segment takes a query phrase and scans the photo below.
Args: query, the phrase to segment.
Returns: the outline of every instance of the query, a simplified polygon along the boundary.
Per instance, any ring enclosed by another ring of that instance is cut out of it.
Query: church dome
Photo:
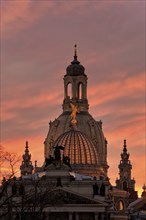
[[[77,61],[73,60],[75,61],[72,61],[71,65],[68,66],[66,70],[67,71],[67,75],[73,76],[80,75],[85,75],[84,71],[85,73],[85,68]]]
[[[69,157],[71,161],[69,162],[72,164],[99,164],[99,156],[96,148],[90,140],[83,132],[73,129],[69,130],[71,131],[66,132],[59,136],[57,140],[55,141],[54,146],[58,145],[64,147],[64,155],[68,156]]]
[[[73,140],[73,133],[75,138],[75,139],[79,140],[80,137],[82,145],[86,143],[86,148],[86,152],[89,156],[87,160],[88,161],[91,159],[92,162],[85,164],[84,165],[82,161],[82,167],[85,166],[85,170],[87,171],[88,166],[92,167],[92,171],[87,173],[92,175],[94,168],[96,169],[98,163],[102,166],[106,174],[107,166],[106,157],[107,155],[106,142],[102,129],[102,125],[101,121],[98,121],[94,120],[92,116],[87,112],[82,112],[78,113],[76,117],[77,123],[77,127],[78,131],[72,131],[70,128],[71,120],[70,116],[71,112],[64,112],[56,119],[52,122],[53,121],[50,121],[49,126],[49,131],[46,139],[44,143],[45,147],[45,156],[47,159],[51,153],[52,156],[53,152],[53,146],[58,143],[63,146],[65,141],[70,139],[70,141]],[[79,148],[74,149],[76,150],[76,154],[81,155],[80,150],[84,148],[77,147]],[[78,169],[77,159],[73,166],[74,170],[78,170]],[[94,150],[96,153],[97,159],[95,159],[95,155],[93,157],[93,154]],[[69,155],[66,147],[64,154]],[[83,173],[84,169],[83,167],[82,169],[80,169],[81,173]],[[63,143],[63,137],[67,137],[66,138]],[[90,151],[88,150],[88,145],[90,145]],[[75,161],[71,158],[71,163]],[[92,151],[92,154],[89,152]],[[88,172],[84,172],[85,174]],[[84,162],[83,158],[82,159]],[[80,163],[80,158],[79,161]],[[81,162],[80,165],[81,167]]]
[[[75,171],[80,169],[81,173],[96,174],[99,164],[103,169],[106,175],[108,167],[107,160],[107,142],[104,136],[102,128],[102,121],[96,121],[89,112],[89,106],[87,96],[87,77],[84,72],[85,70],[78,60],[77,57],[76,44],[75,46],[74,60],[70,63],[72,64],[67,67],[67,73],[64,77],[64,89],[63,110],[62,114],[53,121],[50,121],[49,126],[49,130],[46,138],[44,143],[45,149],[45,158],[49,158],[49,155],[53,155],[54,143],[65,146],[65,154],[71,158],[71,164],[73,164]],[[75,116],[77,130],[71,130],[71,117],[73,109],[71,104],[73,104],[77,109]]]

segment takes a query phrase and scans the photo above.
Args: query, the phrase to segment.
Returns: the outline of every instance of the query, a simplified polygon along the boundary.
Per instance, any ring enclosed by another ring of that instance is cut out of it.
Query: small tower
[[[127,153],[127,149],[126,140],[124,140],[123,152],[121,154],[121,159],[120,163],[118,167],[119,167],[119,177],[120,175],[119,179],[116,180],[116,187],[119,189],[127,191],[130,193],[130,202],[135,201],[133,200],[137,199],[137,191],[135,191],[135,182],[134,177],[132,180],[131,177],[131,173],[132,167],[131,163],[129,159],[129,153]]]
[[[25,153],[24,153],[22,157],[23,157],[23,159],[22,163],[20,167],[21,172],[21,176],[28,175],[28,174],[32,174],[33,168],[31,160],[31,154],[29,154],[29,150],[28,147],[29,149],[28,145],[28,141],[26,141]]]
[[[77,58],[77,45],[75,45],[74,59],[73,60],[66,70],[66,74],[64,77],[64,92],[63,111],[66,112],[70,112],[71,110],[70,102],[71,103],[76,104],[78,107],[79,111],[87,112],[88,110],[87,90],[87,77],[85,73],[85,69],[84,66],[81,65]]]

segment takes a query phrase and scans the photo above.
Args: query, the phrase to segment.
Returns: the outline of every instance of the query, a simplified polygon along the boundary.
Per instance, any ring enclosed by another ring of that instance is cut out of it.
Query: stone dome
[[[77,58],[76,51],[75,49],[75,52],[74,59],[71,63],[66,69],[67,75],[73,76],[84,75],[85,75],[85,69],[83,65],[81,65]]]
[[[80,64],[76,62],[72,61],[74,62],[70,63],[72,64],[68,66],[66,70],[67,74],[68,75],[72,76],[81,75],[85,75],[84,71],[85,73],[85,68]]]
[[[57,145],[65,147],[64,148],[64,155],[69,157],[70,159],[70,163],[73,164],[92,164],[96,165],[100,163],[99,156],[97,149],[86,135],[82,132],[78,130],[72,129],[71,130],[64,133],[58,137],[54,144],[55,147]]]
[[[85,141],[87,147],[85,148],[88,149],[88,145],[90,142],[91,149],[95,150],[97,157],[97,161],[102,167],[106,174],[107,167],[107,163],[106,159],[107,155],[107,149],[106,142],[102,129],[102,125],[101,121],[97,121],[87,112],[82,112],[78,113],[76,118],[77,120],[77,125],[78,133],[80,130],[81,134],[80,137],[84,136],[84,140],[82,140],[82,145]],[[71,112],[64,112],[56,119],[52,122],[53,121],[50,121],[49,126],[49,130],[48,134],[44,143],[45,147],[45,158],[48,158],[51,153],[52,156],[53,152],[53,148],[55,142],[56,143],[57,139],[61,137],[64,137],[64,133],[69,134],[65,132],[71,132],[71,120],[70,116]],[[93,166],[97,167],[97,162],[94,166],[94,159],[92,159],[92,156],[90,156],[91,162],[85,166],[91,166],[91,163],[92,163],[92,168],[94,167]],[[76,170],[76,165],[74,162],[73,168]],[[85,169],[81,169],[81,173],[83,173],[82,171]],[[64,145],[62,143],[62,142],[60,144]],[[77,149],[80,150],[80,148]],[[80,154],[79,152],[78,155]],[[77,169],[78,171],[78,166]]]

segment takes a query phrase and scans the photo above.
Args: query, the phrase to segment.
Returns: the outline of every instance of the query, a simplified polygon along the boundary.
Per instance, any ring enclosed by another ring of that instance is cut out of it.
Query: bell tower
[[[121,160],[119,166],[119,174],[120,178],[116,180],[116,182],[117,188],[127,191],[130,189],[135,189],[135,181],[133,178],[131,181],[131,173],[132,167],[131,163],[129,159],[129,153],[127,153],[127,149],[126,140],[124,140],[123,152],[121,154]]]
[[[135,191],[135,182],[134,177],[132,180],[131,177],[131,173],[132,167],[131,163],[129,159],[129,153],[127,153],[127,149],[126,140],[124,140],[123,152],[121,154],[121,158],[120,163],[118,167],[119,167],[119,180],[117,177],[116,184],[117,188],[123,190],[128,191],[130,194],[130,198],[129,196],[130,202],[131,202],[135,200],[136,198],[137,200],[137,191]]]
[[[71,103],[77,104],[79,112],[87,112],[88,110],[87,90],[87,77],[85,73],[85,69],[80,63],[77,58],[77,45],[75,45],[74,59],[71,63],[67,68],[66,70],[66,74],[64,77],[64,93],[63,108],[63,112],[70,112],[71,110],[70,102]]]

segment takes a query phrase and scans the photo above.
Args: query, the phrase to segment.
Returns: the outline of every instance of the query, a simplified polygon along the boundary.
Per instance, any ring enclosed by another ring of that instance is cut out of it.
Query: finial
[[[26,141],[26,148],[28,148],[28,141]]]
[[[77,45],[75,44],[74,48],[75,46],[75,53],[74,57],[77,57]]]
[[[74,46],[75,50],[74,55],[74,59],[77,60],[77,45],[75,44]]]
[[[77,59],[77,45],[75,43],[74,48],[75,48],[74,51],[74,60],[70,63],[73,64],[80,64],[80,63]]]
[[[126,139],[124,139],[124,150],[128,151],[127,150],[126,147],[127,147],[126,143]]]

